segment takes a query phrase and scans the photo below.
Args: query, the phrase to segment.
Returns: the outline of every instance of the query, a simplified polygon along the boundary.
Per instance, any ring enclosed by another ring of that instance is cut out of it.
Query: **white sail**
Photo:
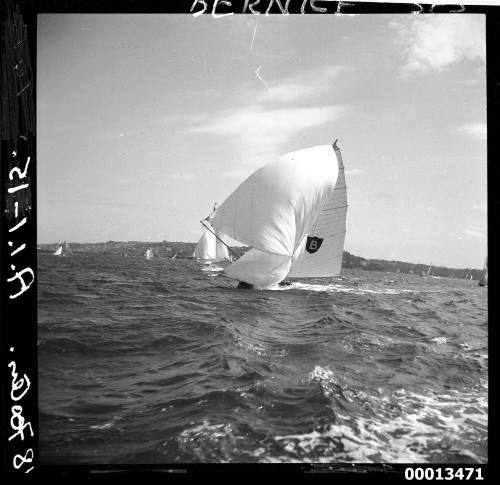
[[[328,277],[340,275],[346,231],[347,197],[347,189],[345,179],[344,168],[340,150],[337,150],[338,176],[334,189],[329,198],[319,213],[309,232],[310,236],[318,238],[322,240],[320,248],[315,252],[310,252],[301,248],[302,256],[292,263],[291,270],[288,277]]]
[[[223,261],[229,258],[227,248],[217,237],[223,240],[223,235],[218,234],[216,231],[205,222],[208,225],[204,228],[204,232],[197,245],[194,252],[194,256],[202,261],[211,262]]]
[[[224,272],[227,276],[261,287],[265,287],[281,281],[286,277],[289,271],[291,263],[291,257],[286,255],[279,255],[265,252],[255,249],[251,249],[234,263],[225,268]]]
[[[150,260],[154,259],[153,258],[153,251],[150,249],[148,249],[145,253],[145,259]]]
[[[216,240],[213,234],[211,234],[209,230],[205,228],[201,237],[195,249],[194,253],[195,257],[203,261],[208,261],[214,259],[216,255],[216,249],[215,242]]]
[[[222,261],[229,260],[230,262],[230,258],[228,252],[227,246],[225,243],[224,235],[219,232],[220,231],[215,231],[216,236],[216,261]]]
[[[57,256],[61,256],[62,254],[63,249],[63,245],[60,245],[53,254],[53,255]]]
[[[219,232],[250,246],[251,250],[225,270],[226,275],[253,285],[266,286],[278,283],[287,276],[337,276],[340,270],[345,234],[346,195],[342,161],[339,152],[330,145],[324,145],[290,153],[263,167],[248,178],[230,195],[218,209],[213,219],[213,225]]]

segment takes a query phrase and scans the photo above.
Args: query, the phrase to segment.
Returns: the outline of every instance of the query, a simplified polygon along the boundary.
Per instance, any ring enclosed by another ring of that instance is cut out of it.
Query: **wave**
[[[365,395],[364,400],[371,408],[372,416],[337,414],[338,421],[325,432],[312,431],[308,433],[274,436],[285,453],[280,457],[267,457],[263,461],[364,462],[414,463],[431,462],[439,463],[444,459],[448,462],[483,463],[487,445],[484,435],[487,429],[487,397],[470,392],[440,393],[430,390],[425,394],[406,391],[402,389],[389,394]],[[316,367],[310,375],[310,379],[321,381],[326,396],[341,392],[344,399],[350,400],[337,383],[335,375],[331,370]]]

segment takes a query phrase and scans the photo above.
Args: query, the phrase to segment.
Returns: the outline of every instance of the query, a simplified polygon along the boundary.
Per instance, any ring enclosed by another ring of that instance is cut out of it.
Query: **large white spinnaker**
[[[254,248],[248,251],[240,258],[224,270],[225,274],[230,277],[260,287],[265,287],[281,281],[285,278],[289,271],[291,263],[291,257],[287,255],[280,255],[261,251]]]
[[[301,276],[336,276],[339,271],[337,262],[321,270],[321,274],[316,274],[323,263],[316,265],[312,256],[321,254],[326,247],[328,254],[336,253],[338,245],[338,230],[329,226],[339,223],[345,234],[345,220],[338,211],[342,197],[334,195],[342,162],[331,145],[324,145],[290,153],[263,167],[246,179],[219,207],[213,219],[213,226],[220,232],[251,247],[245,255],[224,270],[226,275],[256,286],[269,286],[281,281],[292,271]],[[312,264],[306,260],[302,268],[300,262],[307,257],[305,253],[310,253]],[[336,216],[322,215],[323,209],[327,212],[334,212]],[[345,180],[337,186],[345,192]],[[337,243],[330,241],[330,237],[337,237]],[[313,228],[317,233],[311,232]]]

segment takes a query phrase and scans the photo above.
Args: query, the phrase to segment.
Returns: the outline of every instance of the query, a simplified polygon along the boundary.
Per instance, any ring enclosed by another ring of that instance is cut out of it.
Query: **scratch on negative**
[[[260,65],[255,71],[255,74],[259,80],[263,83],[268,90],[269,91],[271,92],[271,90],[267,84],[262,78],[259,74],[259,69],[260,71],[261,67]]]
[[[257,17],[257,19],[255,27],[253,34],[252,40],[251,42],[250,51],[252,51],[253,46],[256,33],[258,25],[259,19],[259,17]]]

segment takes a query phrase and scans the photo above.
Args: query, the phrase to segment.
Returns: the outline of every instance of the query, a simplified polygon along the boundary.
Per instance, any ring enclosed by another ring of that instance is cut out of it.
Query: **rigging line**
[[[231,279],[223,273],[220,273],[215,276],[223,277],[224,279],[222,280],[223,282],[228,284],[227,288],[235,288],[233,284],[232,285],[230,281],[227,281]]]
[[[238,258],[238,256],[229,246],[212,231],[210,227],[206,226],[204,223],[204,221],[200,221],[200,223],[216,237],[220,242],[224,244],[231,253]]]

